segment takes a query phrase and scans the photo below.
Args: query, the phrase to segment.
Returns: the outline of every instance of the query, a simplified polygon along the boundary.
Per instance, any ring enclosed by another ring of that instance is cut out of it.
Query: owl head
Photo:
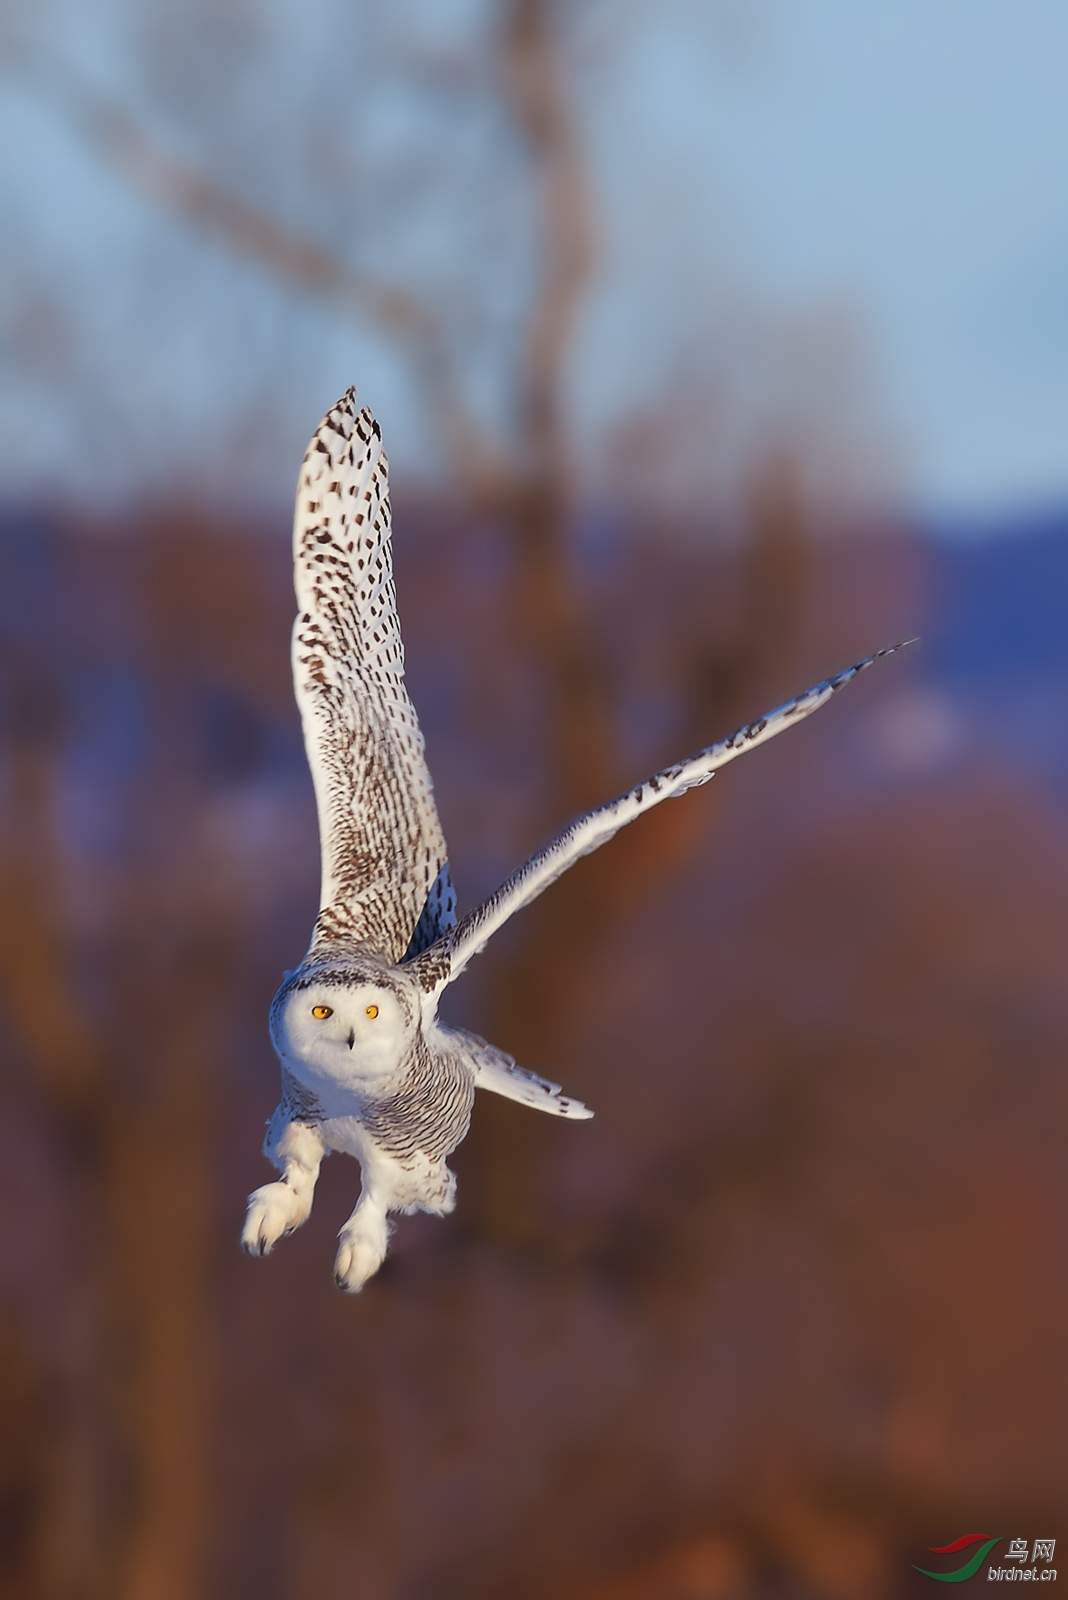
[[[418,1001],[396,972],[385,964],[363,957],[329,965],[306,965],[289,976],[274,999],[270,1022],[272,1042],[282,1061],[311,1068],[317,1075],[353,1084],[372,1083],[395,1072],[409,1052],[419,1025]]]

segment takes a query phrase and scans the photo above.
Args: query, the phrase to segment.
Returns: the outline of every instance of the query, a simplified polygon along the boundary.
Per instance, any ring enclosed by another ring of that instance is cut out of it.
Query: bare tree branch
[[[505,84],[514,117],[528,144],[542,187],[544,265],[538,292],[530,313],[523,349],[520,397],[531,471],[562,476],[565,468],[562,413],[564,366],[577,311],[594,265],[593,209],[578,130],[566,90],[559,49],[554,37],[552,0],[513,0],[505,29]]]
[[[477,504],[492,506],[500,501],[509,473],[497,450],[467,407],[442,320],[423,299],[397,286],[384,284],[329,250],[225,190],[202,171],[160,149],[142,125],[117,104],[90,89],[51,62],[36,75],[91,142],[156,204],[219,240],[237,254],[257,263],[288,285],[335,304],[351,319],[368,319],[403,345],[414,365],[450,471],[461,490]]]

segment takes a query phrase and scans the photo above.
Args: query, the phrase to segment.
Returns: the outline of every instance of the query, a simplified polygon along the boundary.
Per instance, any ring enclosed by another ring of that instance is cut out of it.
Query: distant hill
[[[961,529],[929,537],[933,619],[923,642],[924,676],[943,692],[968,725],[969,743],[983,738],[1054,783],[1058,791],[1068,793],[1068,507],[1031,520],[965,538]]]
[[[925,644],[925,657],[932,670],[943,680],[971,683],[978,679],[1022,679],[1048,674],[1058,676],[1068,675],[1068,507],[1040,518],[965,539],[957,529],[950,537],[936,533],[931,539],[939,628]]]

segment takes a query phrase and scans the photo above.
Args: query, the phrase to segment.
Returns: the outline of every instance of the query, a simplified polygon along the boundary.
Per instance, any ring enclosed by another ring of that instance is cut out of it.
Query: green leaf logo
[[[914,1570],[937,1581],[951,1583],[962,1582],[974,1576],[993,1547],[999,1542],[1002,1536],[990,1537],[983,1535],[969,1535],[961,1537],[942,1547],[929,1547],[933,1553],[948,1554],[957,1552],[980,1542],[982,1547],[962,1566],[948,1572],[936,1572],[914,1566]]]

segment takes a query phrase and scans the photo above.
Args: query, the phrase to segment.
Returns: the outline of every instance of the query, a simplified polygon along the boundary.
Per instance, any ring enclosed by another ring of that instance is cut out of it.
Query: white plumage
[[[250,1254],[263,1255],[308,1218],[321,1159],[333,1149],[356,1156],[363,1172],[360,1199],[341,1233],[334,1271],[339,1287],[355,1293],[380,1266],[387,1249],[389,1212],[450,1212],[456,1184],[445,1160],[467,1133],[476,1086],[570,1119],[591,1117],[589,1110],[478,1037],[447,1027],[436,1018],[439,995],[508,918],[642,811],[711,778],[719,767],[814,711],[879,656],[868,658],[571,824],[459,923],[420,727],[406,689],[391,564],[388,468],[378,425],[350,390],[327,414],[308,447],[299,480],[294,527],[294,565],[298,612],[291,641],[294,682],[318,807],[322,864],[320,907],[307,956],[277,991],[270,1014],[271,1037],[282,1066],[282,1099],[268,1126],[264,1150],[283,1176],[251,1194],[241,1243]]]

